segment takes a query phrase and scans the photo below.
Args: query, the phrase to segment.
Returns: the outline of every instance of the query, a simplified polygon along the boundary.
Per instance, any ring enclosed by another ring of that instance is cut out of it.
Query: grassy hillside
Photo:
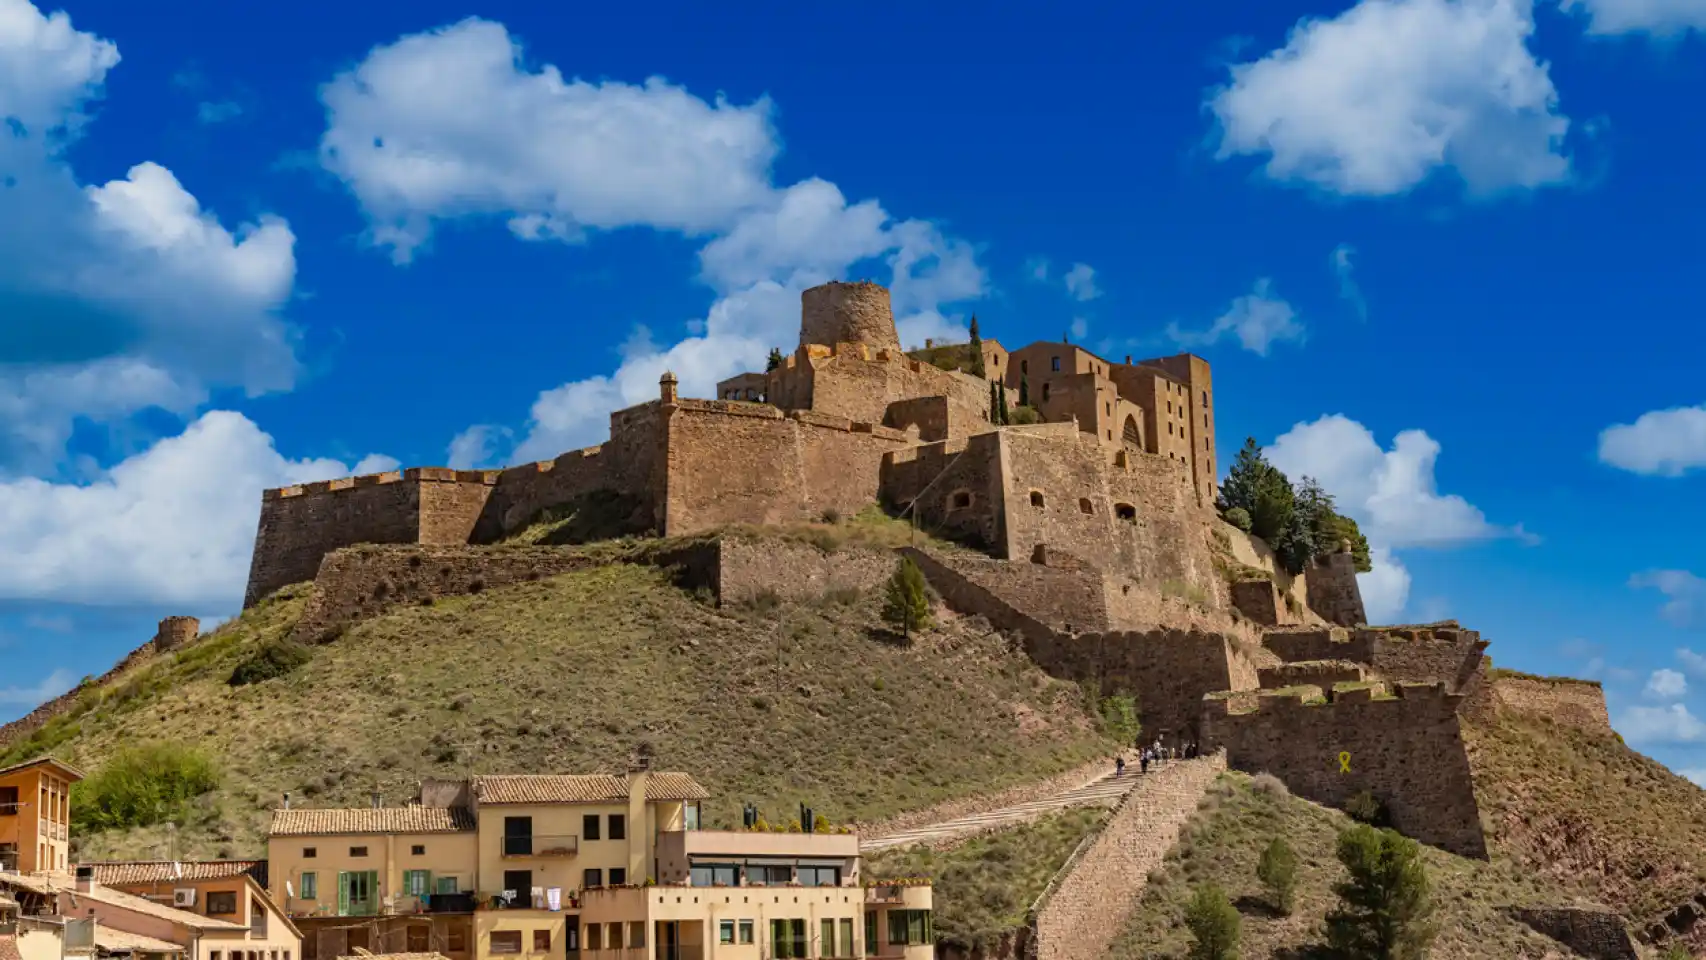
[[[930,877],[934,887],[934,922],[938,938],[964,947],[991,950],[1024,924],[1028,908],[1082,840],[1106,818],[1108,811],[1102,808],[1082,808],[1063,811],[1014,828],[974,838],[941,851],[915,847],[885,850],[869,858],[865,872],[872,877]]]
[[[1229,772],[1217,782],[1157,875],[1153,876],[1139,906],[1110,955],[1121,960],[1175,960],[1186,956],[1190,936],[1183,922],[1185,906],[1196,884],[1215,881],[1224,889],[1243,915],[1243,959],[1276,958],[1291,960],[1325,957],[1323,919],[1336,900],[1330,886],[1344,875],[1334,853],[1338,833],[1352,823],[1346,816],[1277,791],[1258,790],[1249,776]],[[1511,960],[1567,956],[1563,947],[1505,915],[1508,905],[1568,903],[1568,894],[1510,863],[1482,863],[1423,847],[1441,931],[1429,956],[1434,960]],[[1269,911],[1255,869],[1262,851],[1275,835],[1285,836],[1299,857],[1297,900],[1292,916],[1279,918]]]
[[[1503,713],[1492,723],[1466,726],[1465,734],[1475,774],[1478,801],[1494,852],[1551,879],[1581,881],[1593,896],[1631,917],[1645,921],[1706,889],[1706,791],[1626,746],[1613,731],[1594,732],[1536,717]]]
[[[86,690],[79,714],[44,729],[17,753],[48,748],[91,771],[132,743],[171,742],[195,745],[215,763],[221,784],[176,833],[180,857],[258,853],[268,812],[286,790],[300,806],[364,805],[373,788],[395,803],[410,797],[419,778],[463,776],[473,772],[619,770],[636,744],[650,742],[660,768],[691,770],[714,792],[707,821],[736,823],[745,800],[777,819],[805,800],[834,821],[874,818],[1059,772],[1112,750],[1083,709],[1079,688],[1048,678],[979,621],[954,621],[901,647],[878,629],[876,596],[721,611],[668,585],[655,569],[619,564],[394,612],[354,627],[283,677],[236,688],[226,683],[235,664],[287,630],[304,605],[302,591],[285,591],[197,644],[111,690]],[[87,836],[84,856],[156,856],[166,852],[164,827]]]

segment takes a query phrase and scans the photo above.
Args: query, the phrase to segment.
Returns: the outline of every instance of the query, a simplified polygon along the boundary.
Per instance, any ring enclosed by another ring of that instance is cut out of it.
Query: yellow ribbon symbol
[[[1340,752],[1338,755],[1341,773],[1350,773],[1350,758],[1351,756],[1349,752]]]

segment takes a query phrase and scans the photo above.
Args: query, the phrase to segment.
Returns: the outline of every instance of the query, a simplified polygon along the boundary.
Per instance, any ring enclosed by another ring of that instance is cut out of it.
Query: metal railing
[[[506,836],[502,838],[502,856],[506,858],[527,857],[541,858],[546,857],[569,857],[578,854],[578,835],[536,835]]]

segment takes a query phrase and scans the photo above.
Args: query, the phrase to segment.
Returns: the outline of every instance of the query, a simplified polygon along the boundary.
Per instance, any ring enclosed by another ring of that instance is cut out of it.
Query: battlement
[[[263,501],[327,493],[339,490],[368,487],[383,484],[400,482],[405,479],[403,471],[389,471],[384,472],[263,490]]]
[[[603,446],[593,446],[561,454],[552,460],[537,461],[511,466],[499,472],[498,483],[502,484],[508,482],[521,480],[534,475],[548,473],[558,468],[559,464],[572,464],[600,456]]]
[[[1274,714],[1300,709],[1328,708],[1343,704],[1406,703],[1391,710],[1410,711],[1419,704],[1443,706],[1455,712],[1456,704],[1463,697],[1450,691],[1445,682],[1420,683],[1365,680],[1310,684],[1295,684],[1286,688],[1251,691],[1220,691],[1203,697],[1205,716],[1238,718],[1258,714]]]

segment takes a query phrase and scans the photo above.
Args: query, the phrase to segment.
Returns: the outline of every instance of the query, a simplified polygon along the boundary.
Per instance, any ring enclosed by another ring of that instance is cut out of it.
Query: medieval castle
[[[1606,723],[1599,689],[1543,690],[1490,682],[1480,634],[1449,622],[1413,627],[1368,628],[1349,550],[1323,555],[1296,578],[1279,569],[1264,544],[1220,520],[1216,511],[1215,408],[1209,364],[1193,355],[1114,363],[1071,343],[1040,342],[1015,350],[982,340],[980,362],[934,363],[901,350],[885,288],[871,283],[831,283],[804,291],[799,346],[765,373],[745,373],[720,383],[715,401],[680,397],[674,375],[662,376],[659,399],[612,413],[607,443],[498,472],[419,468],[265,491],[245,603],[251,606],[284,585],[317,580],[301,635],[371,614],[385,604],[548,575],[587,561],[567,551],[535,549],[502,561],[477,545],[497,544],[549,511],[593,498],[617,516],[616,532],[669,536],[851,516],[874,502],[974,551],[907,547],[945,604],[1019,637],[1033,660],[1053,674],[1138,696],[1145,730],[1225,749],[1233,767],[1272,772],[1303,796],[1338,805],[1364,790],[1383,800],[1395,825],[1416,838],[1471,856],[1487,855],[1459,720],[1495,708],[1542,710],[1597,726]],[[660,560],[708,570],[721,597],[762,587],[797,596],[803,582],[873,587],[892,570],[893,560],[813,560],[800,545],[728,543],[665,549]],[[1017,396],[1040,415],[1040,423],[1006,425],[998,398]]]

